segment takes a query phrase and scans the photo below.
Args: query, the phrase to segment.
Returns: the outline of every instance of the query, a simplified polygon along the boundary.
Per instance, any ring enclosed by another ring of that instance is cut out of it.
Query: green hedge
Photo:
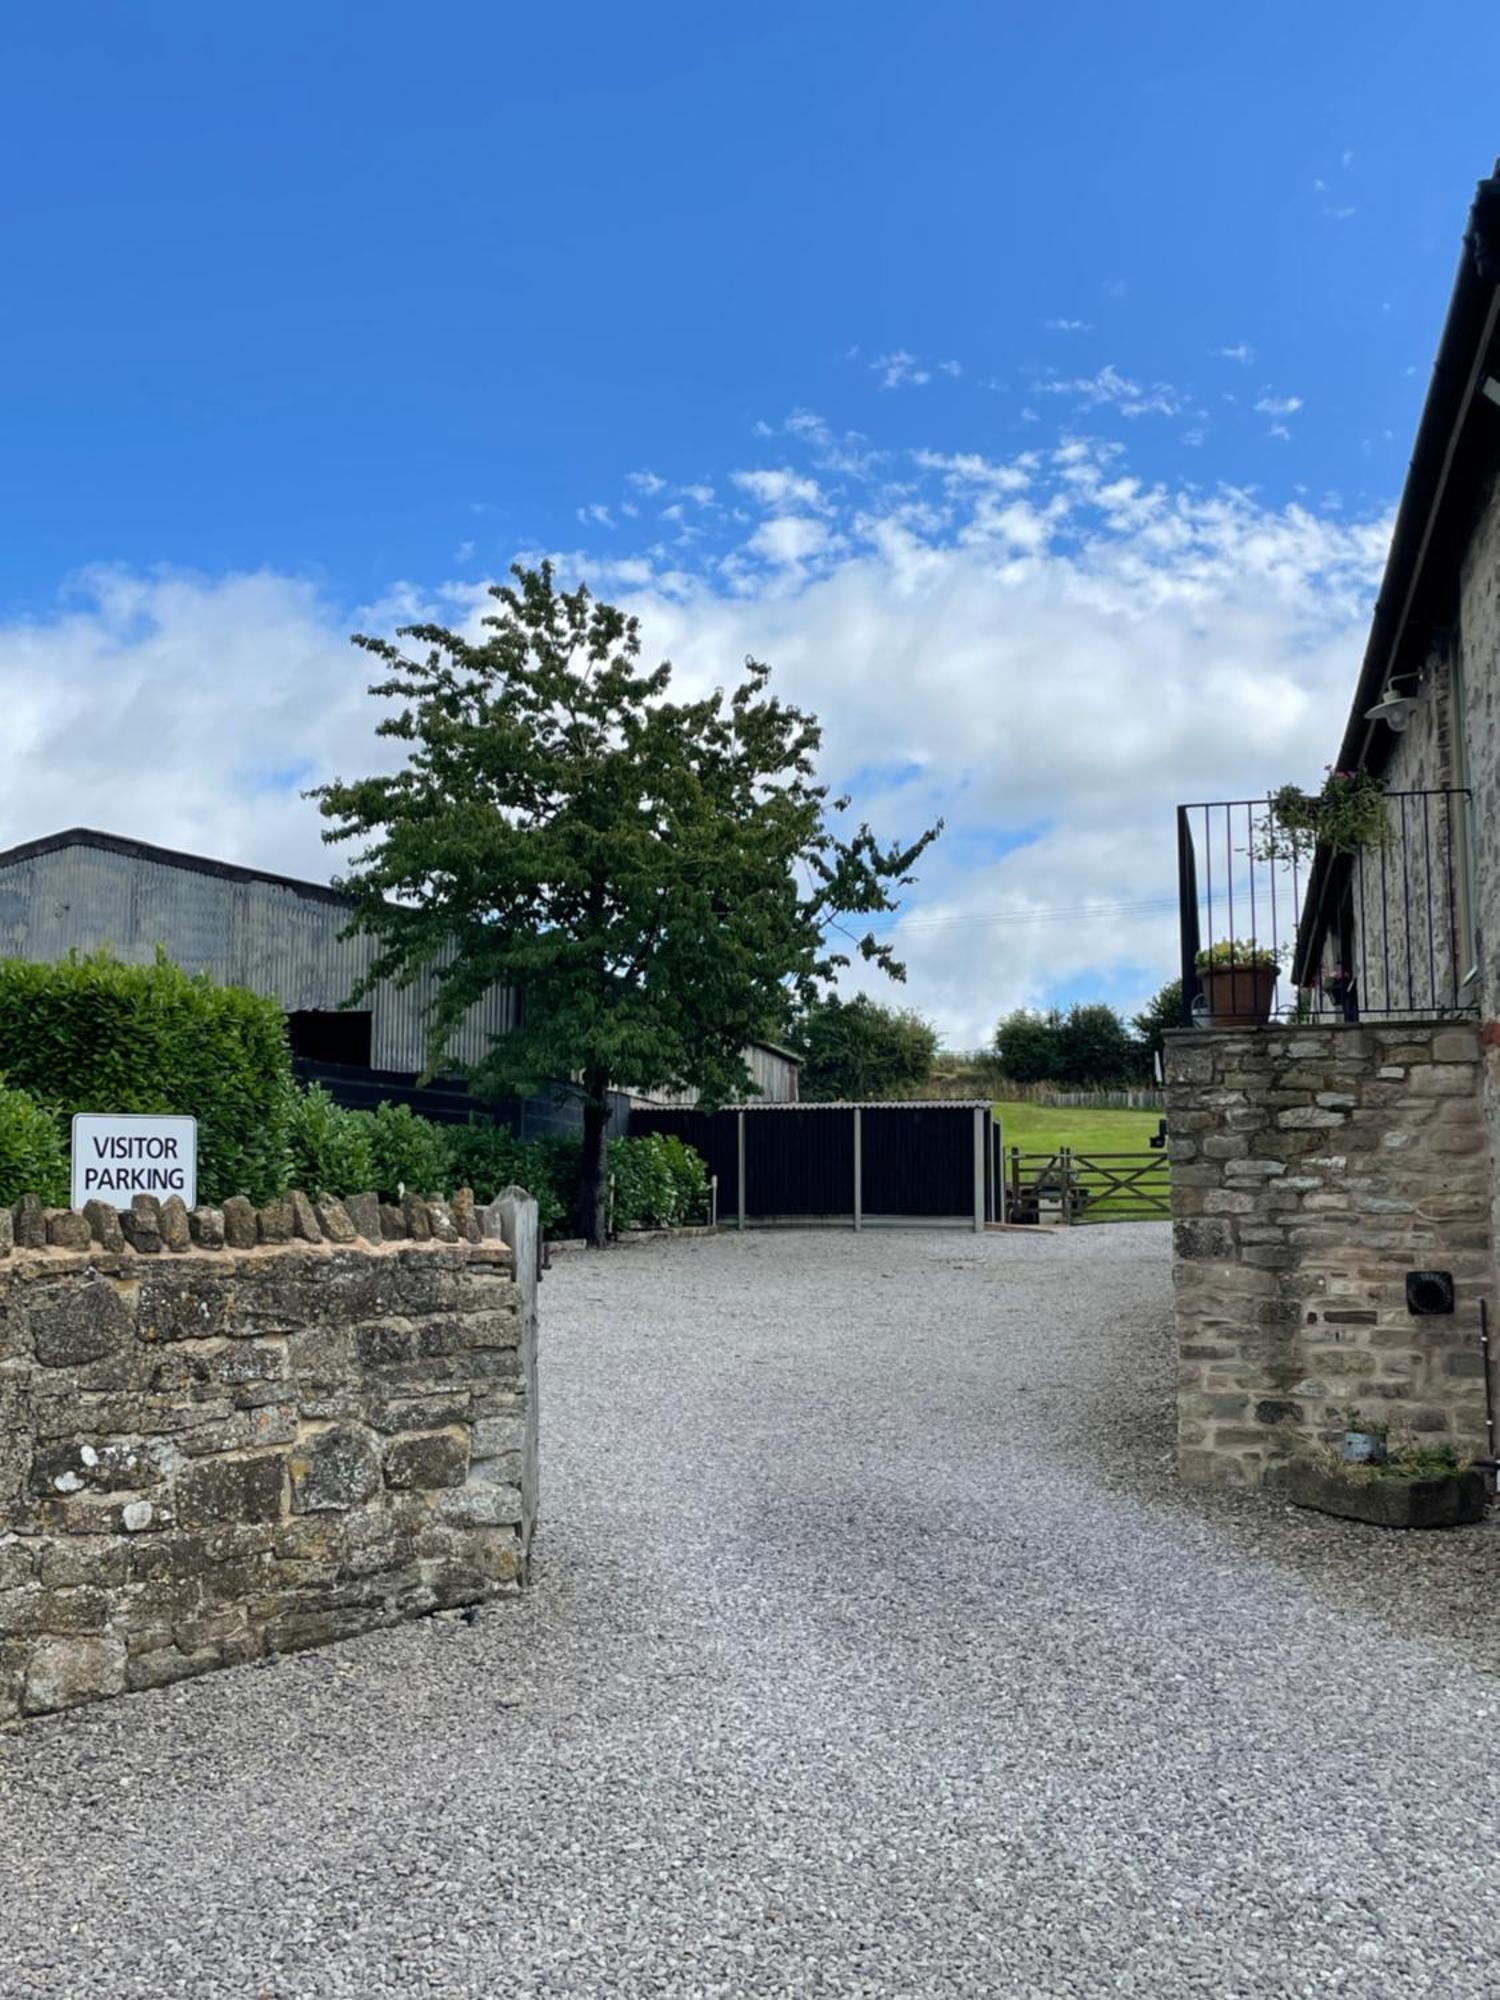
[[[275,1001],[187,974],[161,956],[151,965],[136,967],[99,955],[47,964],[0,959],[0,1074],[65,1119],[76,1111],[191,1114],[198,1120],[198,1187],[200,1200],[215,1203],[237,1192],[259,1202],[272,1200],[287,1186],[289,1126],[294,1102],[283,1012]]]
[[[13,1205],[25,1193],[34,1193],[48,1206],[65,1206],[69,1198],[69,1163],[57,1116],[24,1092],[7,1088],[0,1078],[0,1204]]]
[[[443,1127],[391,1102],[368,1112],[343,1109],[322,1087],[294,1088],[282,1010],[275,1001],[187,974],[161,956],[149,966],[131,966],[102,955],[50,965],[0,959],[0,1202],[34,1191],[51,1206],[68,1200],[68,1121],[74,1112],[179,1113],[197,1118],[199,1200],[217,1203],[236,1193],[264,1204],[294,1185],[312,1193],[447,1193],[466,1185],[485,1203],[512,1183],[536,1197],[544,1231],[570,1227],[579,1172],[580,1141],[562,1136],[526,1141],[487,1120]],[[702,1159],[680,1139],[652,1135],[609,1142],[614,1228],[659,1227],[700,1220],[707,1214],[708,1178]]]

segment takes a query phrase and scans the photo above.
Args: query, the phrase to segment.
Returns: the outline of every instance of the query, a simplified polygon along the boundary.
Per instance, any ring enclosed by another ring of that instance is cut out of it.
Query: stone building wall
[[[448,1212],[390,1214],[379,1241],[357,1239],[339,1203],[320,1211],[336,1242],[303,1203],[310,1235],[227,1249],[212,1210],[193,1240],[162,1216],[176,1252],[139,1225],[126,1242],[104,1217],[43,1216],[31,1203],[0,1219],[0,1455],[0,1723],[343,1636],[374,1626],[516,1590],[523,1581],[536,1502],[534,1205],[523,1200],[466,1215],[457,1231]],[[518,1257],[496,1235],[507,1222]]]
[[[1167,1037],[1167,1112],[1180,1366],[1179,1437],[1181,1472],[1192,1481],[1254,1485],[1280,1460],[1336,1435],[1351,1404],[1429,1442],[1450,1439],[1471,1452],[1484,1450],[1484,1385],[1477,1339],[1479,1299],[1494,1303],[1491,1160],[1482,1101],[1480,1039],[1475,1027],[1438,1021],[1172,1033]],[[1454,1274],[1459,1309],[1451,1317],[1413,1318],[1405,1304],[1407,1271],[1437,1268]]]

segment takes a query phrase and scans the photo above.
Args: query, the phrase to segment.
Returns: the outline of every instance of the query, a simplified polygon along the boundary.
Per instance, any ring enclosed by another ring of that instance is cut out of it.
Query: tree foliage
[[[884,1006],[861,994],[845,1002],[834,994],[808,1008],[797,1022],[793,1044],[804,1060],[799,1079],[799,1094],[811,1102],[896,1097],[928,1080],[937,1052],[937,1031],[915,1011]]]
[[[1019,1083],[1044,1082],[1088,1088],[1108,1088],[1138,1082],[1149,1073],[1149,1056],[1144,1043],[1133,1036],[1122,1017],[1107,1002],[1073,1003],[1065,1013],[1018,1009],[998,1024],[993,1042],[1004,1075]]]
[[[1132,1026],[1145,1048],[1148,1060],[1164,1051],[1163,1032],[1182,1026],[1182,983],[1179,977],[1166,982],[1142,1011],[1133,1017]]]
[[[359,844],[342,888],[354,898],[354,924],[378,941],[362,991],[430,969],[437,983],[429,1059],[441,1062],[467,1009],[497,983],[522,994],[521,1024],[495,1041],[477,1076],[485,1090],[528,1092],[565,1078],[583,1099],[585,1127],[578,1224],[591,1242],[603,1240],[606,1089],[610,1086],[696,1088],[710,1107],[748,1088],[741,1050],[752,1038],[784,1029],[793,1002],[809,1003],[846,959],[825,942],[830,918],[886,912],[936,828],[905,845],[883,846],[866,825],[846,837],[835,824],[849,804],[816,782],[817,720],[768,693],[769,669],[751,660],[732,691],[674,700],[669,665],[642,669],[637,622],[583,589],[560,591],[546,563],[498,587],[477,639],[429,623],[403,628],[394,640],[358,637],[387,671],[372,692],[394,705],[378,729],[406,751],[398,771],[320,788],[328,839]],[[868,934],[856,942],[862,956],[901,976],[889,947]]]
[[[1044,1014],[1031,1007],[1017,1007],[1003,1019],[995,1030],[995,1053],[1004,1072],[1015,1083],[1054,1083],[1062,1073],[1058,1068],[1058,1018],[1056,1012]]]

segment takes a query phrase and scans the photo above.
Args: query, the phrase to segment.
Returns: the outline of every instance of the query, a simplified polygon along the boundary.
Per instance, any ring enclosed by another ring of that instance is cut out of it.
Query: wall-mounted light
[[[1392,684],[1387,686],[1377,703],[1364,712],[1364,719],[1374,722],[1381,722],[1398,734],[1408,726],[1413,712],[1419,704],[1421,696],[1403,694]]]
[[[1500,380],[1493,376],[1486,376],[1481,385],[1481,393],[1495,404],[1500,405]]]

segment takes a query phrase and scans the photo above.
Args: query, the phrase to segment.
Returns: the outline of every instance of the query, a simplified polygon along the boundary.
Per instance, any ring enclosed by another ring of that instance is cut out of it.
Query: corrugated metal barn
[[[330,888],[85,829],[75,829],[0,852],[0,955],[46,962],[107,948],[125,962],[150,962],[159,946],[182,968],[277,999],[287,1011],[293,1053],[323,1063],[411,1074],[424,1067],[424,1018],[434,992],[426,977],[404,989],[382,984],[354,1011],[344,1006],[376,949],[369,937],[341,938],[349,913],[348,901]],[[472,1010],[453,1045],[456,1060],[475,1061],[513,1021],[511,996],[498,989]]]
[[[366,936],[343,938],[351,905],[332,888],[87,829],[74,829],[0,851],[0,956],[47,962],[107,948],[125,962],[149,963],[159,947],[181,968],[276,999],[287,1012],[289,1037],[299,1076],[323,1082],[340,1102],[366,1107],[384,1098],[408,1102],[428,1116],[460,1121],[477,1108],[462,1086],[416,1086],[425,1064],[424,1022],[435,991],[430,975],[404,988],[382,982],[354,1009],[344,1005],[373,957],[376,943]],[[476,1062],[516,1020],[514,996],[499,987],[469,1011],[450,1049],[456,1063]],[[579,1120],[577,1102],[564,1094],[545,1099],[508,1099],[490,1108],[524,1133],[572,1128]],[[798,1062],[788,1051],[757,1045],[745,1053],[757,1081],[770,1101],[795,1099]],[[623,1131],[629,1108],[621,1094],[613,1127]]]

